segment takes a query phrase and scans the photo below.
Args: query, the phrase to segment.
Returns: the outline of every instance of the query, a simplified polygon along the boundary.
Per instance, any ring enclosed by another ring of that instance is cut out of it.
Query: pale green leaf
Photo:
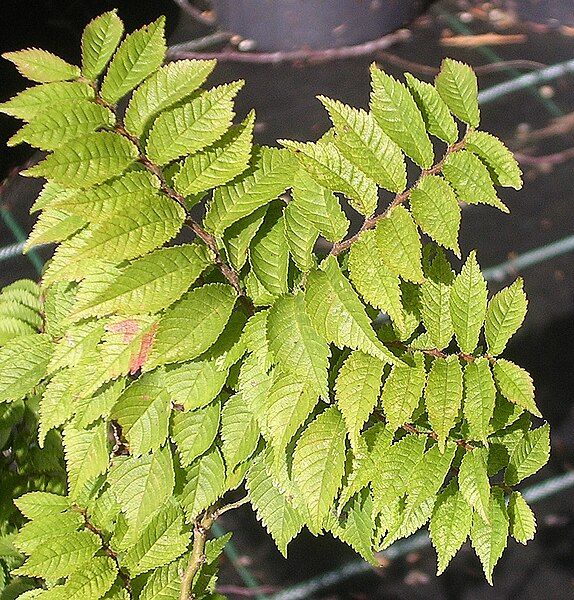
[[[488,514],[488,523],[483,520],[478,513],[474,513],[470,537],[473,546],[482,564],[487,581],[492,585],[492,577],[493,571],[506,546],[509,527],[509,521],[505,503],[503,491],[499,488],[494,488],[491,493]]]
[[[526,545],[528,541],[533,539],[536,531],[536,519],[531,509],[520,492],[515,491],[511,495],[507,507],[510,524],[510,533],[512,537],[522,544]]]
[[[300,493],[309,515],[311,525],[315,528],[320,528],[323,520],[326,516],[341,485],[344,470],[345,454],[345,428],[343,419],[337,408],[331,407],[318,416],[307,428],[298,441],[293,458],[293,480]]]
[[[49,207],[42,212],[35,224],[28,238],[24,247],[24,252],[26,253],[36,246],[52,243],[58,243],[66,240],[81,229],[87,224],[86,220],[81,217],[75,215],[71,215],[64,211]]]
[[[376,231],[379,253],[385,264],[392,270],[403,278],[416,283],[422,282],[424,278],[421,265],[421,241],[414,221],[409,211],[404,206],[400,205],[393,208],[389,215],[379,221]]]
[[[71,507],[71,501],[67,496],[63,496],[52,493],[39,491],[33,491],[25,494],[16,499],[14,503],[23,515],[30,519],[40,519],[61,513]]]
[[[54,345],[47,335],[39,334],[34,334],[15,338],[7,343],[0,349],[0,402],[20,400],[38,384],[46,373],[47,367],[53,351]]]
[[[450,153],[446,158],[443,165],[443,172],[447,180],[452,186],[461,200],[469,204],[486,204],[498,208],[507,214],[509,210],[498,197],[487,168],[475,155],[466,150]]]
[[[523,183],[521,170],[518,163],[512,154],[500,140],[494,136],[488,133],[480,131],[470,131],[466,137],[466,148],[478,156],[485,164],[489,170],[494,181],[498,185],[508,187],[512,187],[517,190],[522,188]]]
[[[284,211],[284,218],[285,236],[291,257],[297,266],[301,271],[306,272],[316,266],[316,260],[313,253],[315,245],[319,236],[319,230],[306,218],[305,214],[296,202],[289,202]]]
[[[258,517],[274,540],[281,553],[286,556],[288,543],[298,534],[304,523],[298,512],[286,496],[274,483],[267,470],[263,454],[252,463],[247,475],[247,485],[250,501]]]
[[[29,48],[20,51],[8,52],[1,54],[3,58],[12,62],[23,76],[32,81],[39,82],[59,82],[78,78],[80,75],[80,71],[79,67],[70,64],[59,57],[45,50],[34,48]]]
[[[233,104],[233,99],[243,86],[243,80],[233,83],[223,85],[203,92],[185,104],[175,107],[160,114],[153,123],[146,144],[146,152],[152,161],[160,165],[164,165],[181,156],[192,154],[210,145],[221,137],[230,127],[234,115]]]
[[[435,80],[435,85],[441,97],[455,116],[472,127],[477,127],[480,121],[480,111],[478,103],[478,85],[476,76],[472,68],[461,62],[446,57],[441,64],[440,71]]]
[[[379,185],[384,188],[397,193],[404,191],[407,182],[405,161],[400,149],[381,129],[372,115],[362,110],[350,107],[342,103],[319,95],[319,99],[327,109],[336,131],[335,144],[342,154],[353,164]]]
[[[90,21],[84,30],[81,41],[82,57],[82,74],[89,79],[94,80],[102,73],[115,51],[122,37],[124,29],[122,21],[117,15],[116,9],[108,12],[104,13]]]
[[[163,376],[163,382],[173,404],[182,406],[186,410],[193,410],[206,406],[212,402],[222,389],[227,377],[228,369],[219,369],[215,360],[197,360],[172,367],[168,367]]]
[[[381,396],[381,402],[386,416],[389,429],[394,432],[405,423],[409,422],[420,401],[426,381],[426,372],[424,366],[424,356],[420,353],[415,353],[413,362],[406,358],[404,364],[395,365],[385,381]]]
[[[439,447],[444,451],[449,432],[458,420],[463,394],[463,375],[459,360],[455,354],[445,358],[436,358],[433,362],[428,378],[425,390],[425,405],[427,409],[429,420],[432,428],[438,436]]]
[[[405,507],[406,511],[406,516],[420,508],[424,503],[430,500],[434,500],[448,473],[455,455],[456,447],[454,444],[448,446],[445,450],[441,450],[438,445],[434,445],[428,450],[424,454],[422,458],[411,473],[410,479],[407,485],[407,490],[408,494]]]
[[[473,250],[469,255],[460,273],[456,278],[451,290],[450,299],[450,307],[452,322],[457,341],[461,351],[469,354],[473,353],[477,346],[481,329],[486,315],[487,293],[486,283],[476,259],[476,254]]]
[[[125,113],[124,122],[127,130],[134,135],[138,136],[142,135],[154,117],[165,109],[169,108],[194,93],[215,67],[215,60],[177,60],[161,67],[146,79],[133,93]]]
[[[234,181],[215,190],[204,220],[205,228],[219,236],[231,225],[255,211],[280,195],[291,185],[293,174],[297,167],[297,160],[286,150],[262,147],[255,152],[250,166],[247,171]]]
[[[123,268],[118,276],[104,289],[87,303],[75,305],[73,315],[74,320],[82,319],[89,316],[103,316],[111,313],[132,314],[136,306],[139,313],[155,313],[171,305],[187,291],[210,262],[208,253],[205,248],[195,244],[160,249],[146,255]]]
[[[166,48],[166,44],[164,35],[165,17],[160,17],[157,21],[128,35],[117,50],[109,66],[101,87],[101,95],[105,101],[114,104],[133,89],[160,66],[164,59]]]
[[[373,115],[384,132],[403,149],[405,153],[424,169],[433,166],[434,154],[432,144],[428,136],[423,118],[412,96],[406,87],[391,76],[380,70],[373,64],[371,68],[372,86],[372,91],[370,104]]]
[[[486,315],[485,332],[489,353],[494,356],[501,354],[505,348],[508,341],[519,328],[524,320],[527,309],[527,300],[523,288],[523,281],[519,278],[510,286],[497,293],[489,302]]]
[[[153,375],[145,375],[134,382],[121,394],[111,412],[110,418],[119,424],[128,443],[130,452],[134,456],[140,456],[149,452],[158,450],[167,439],[170,404],[170,399],[169,395],[162,385],[161,378]]]
[[[460,251],[458,243],[458,237],[461,218],[461,210],[455,194],[449,184],[443,178],[433,175],[427,175],[419,182],[410,194],[410,204],[413,216],[420,228],[439,244],[454,251],[455,255],[460,256]]]
[[[214,441],[219,428],[221,407],[219,402],[215,402],[203,408],[193,411],[187,411],[183,412],[173,411],[172,415],[171,436],[177,447],[179,453],[182,466],[186,467],[210,448]]]
[[[322,337],[341,348],[347,347],[364,352],[387,363],[394,364],[398,362],[394,355],[377,339],[363,305],[347,280],[342,273],[335,258],[331,256],[322,264],[322,270],[312,271],[308,277],[305,298],[307,310],[313,326]]]
[[[371,215],[376,209],[378,200],[376,184],[344,157],[333,143],[304,143],[285,140],[279,140],[283,145],[291,150],[298,158],[302,167],[321,185],[332,191],[339,192],[345,195],[351,204],[357,211],[366,216]]]
[[[534,387],[531,376],[523,369],[517,365],[505,359],[497,359],[493,367],[493,373],[498,388],[503,396],[511,402],[527,410],[537,416],[541,417],[541,414],[535,403],[534,396]]]
[[[328,398],[327,372],[329,364],[330,351],[327,341],[316,332],[305,310],[305,302],[303,294],[299,293],[294,296],[285,296],[277,300],[269,312],[267,320],[267,334],[269,345],[274,361],[282,370],[287,371],[304,381],[316,394],[324,399]]]
[[[383,261],[377,242],[377,234],[373,231],[365,231],[356,242],[352,245],[349,253],[348,264],[350,279],[357,290],[364,300],[376,308],[387,313],[395,325],[401,330],[404,326],[403,310],[401,300],[400,279]]]
[[[472,521],[472,510],[457,488],[455,482],[453,482],[438,495],[430,521],[429,532],[432,543],[437,552],[438,560],[437,575],[442,574],[452,558],[458,551],[466,540],[470,532]]]
[[[84,517],[78,512],[66,512],[53,514],[36,519],[25,524],[18,532],[13,539],[14,545],[22,552],[27,555],[31,555],[40,547],[50,542],[53,538],[67,535],[74,532],[83,527],[84,523]]]
[[[405,73],[405,77],[407,85],[417,104],[421,112],[428,132],[442,140],[448,144],[454,144],[458,138],[458,128],[448,108],[435,87],[431,84],[421,81],[413,76],[409,73]]]
[[[469,427],[469,435],[471,439],[481,440],[484,444],[490,432],[490,423],[495,407],[496,389],[487,358],[479,358],[465,366],[464,373],[464,385],[465,391],[463,409],[464,415]]]
[[[352,447],[356,449],[359,444],[359,433],[378,402],[384,365],[381,361],[360,351],[355,351],[346,359],[338,373],[335,388],[335,396],[337,405],[343,416],[351,443]]]
[[[262,224],[268,207],[264,206],[231,225],[224,233],[224,242],[227,252],[230,264],[235,270],[240,271],[246,263],[250,244]],[[286,209],[285,214],[286,223],[288,218]],[[287,235],[287,223],[286,225],[286,237]]]
[[[115,580],[118,574],[117,568],[113,560],[107,556],[98,556],[91,559],[90,562],[83,567],[73,572],[61,590],[62,598],[69,600],[84,600],[88,598],[91,600],[98,600],[108,592]]]
[[[224,405],[221,416],[221,428],[222,450],[226,465],[230,471],[248,459],[256,449],[260,435],[259,429],[254,414],[244,400],[240,392],[227,400]]]
[[[231,286],[222,284],[209,284],[193,290],[187,294],[173,306],[166,311],[159,321],[154,343],[145,370],[151,370],[159,365],[194,359],[212,346],[224,329],[228,321],[237,298],[236,294]],[[190,322],[194,324],[191,328]]]
[[[488,451],[484,448],[475,448],[474,450],[466,452],[461,463],[458,475],[458,482],[461,494],[467,502],[481,517],[485,522],[489,522],[489,512],[490,484],[487,471],[487,462]]]
[[[120,174],[138,158],[138,151],[134,144],[120,135],[110,132],[97,132],[85,135],[58,148],[39,163],[23,172],[26,176],[43,177],[69,187],[86,188],[104,181]]]
[[[515,485],[524,479],[532,475],[541,469],[548,461],[550,453],[550,436],[549,425],[545,424],[537,429],[527,432],[519,443],[515,447],[510,457],[510,461],[505,473],[505,482],[510,485]]]
[[[182,165],[174,180],[175,189],[185,196],[200,193],[227,183],[242,173],[247,169],[251,155],[252,145],[253,129],[255,122],[255,114],[252,110],[241,125],[232,128],[223,137],[210,147],[187,158]]]

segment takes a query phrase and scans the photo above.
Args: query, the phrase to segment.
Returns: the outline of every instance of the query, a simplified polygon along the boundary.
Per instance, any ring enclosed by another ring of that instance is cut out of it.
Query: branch
[[[192,600],[193,597],[191,591],[194,578],[205,561],[205,546],[207,538],[207,533],[213,524],[215,517],[209,510],[201,517],[196,519],[194,528],[192,552],[188,566],[183,574],[182,579],[180,595],[180,600]]]
[[[425,435],[438,442],[438,435],[433,431],[429,431],[421,430],[417,428],[413,425],[409,423],[405,423],[402,427],[407,432],[419,435]],[[459,446],[463,447],[465,450],[470,451],[474,450],[475,446],[471,445],[468,441],[464,440],[455,440],[449,439],[449,441],[453,441]]]
[[[203,25],[209,26],[213,26],[216,21],[215,17],[208,12],[205,12],[190,4],[189,0],[174,0],[175,4],[177,4],[183,12],[195,20]]]
[[[373,216],[366,218],[358,232],[348,239],[336,243],[331,247],[330,255],[336,256],[348,249],[358,240],[364,231],[375,228],[378,222],[388,216],[395,207],[405,202],[409,197],[420,181],[426,176],[440,173],[447,157],[451,154],[463,148],[466,142],[466,133],[465,136],[458,142],[448,147],[446,153],[439,162],[429,169],[423,169],[417,181],[403,192],[396,195],[394,199],[383,213],[373,215]]]
[[[242,506],[250,502],[250,498],[246,495],[238,501],[225,505],[216,510],[213,514],[213,518],[216,519],[223,514],[229,511],[233,510]]]
[[[282,51],[265,53],[253,52],[242,52],[234,50],[224,50],[217,52],[189,52],[172,49],[168,55],[169,60],[188,59],[216,59],[220,61],[229,61],[260,64],[279,64],[289,62],[307,62],[316,63],[367,56],[410,38],[410,33],[406,30],[400,30],[375,40],[356,45],[318,50],[303,49],[292,51]]]

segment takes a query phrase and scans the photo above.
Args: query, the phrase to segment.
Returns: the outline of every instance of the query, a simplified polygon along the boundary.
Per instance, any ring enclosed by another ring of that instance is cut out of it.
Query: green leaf
[[[184,104],[161,113],[153,122],[146,145],[146,152],[152,161],[160,165],[164,165],[181,156],[192,154],[210,145],[219,139],[230,127],[234,115],[233,100],[244,84],[243,80],[204,91],[188,102]]]
[[[474,450],[466,452],[461,463],[458,475],[458,482],[461,494],[468,503],[481,517],[485,522],[489,522],[489,514],[490,484],[487,471],[487,463],[486,463],[488,452],[485,448],[475,448]]]
[[[106,263],[109,256],[114,256],[115,261],[129,260],[143,255],[157,248],[174,237],[182,227],[185,219],[185,213],[182,207],[164,195],[152,193],[140,196],[138,204],[128,206],[116,212],[110,220],[93,224],[84,229],[75,236],[59,246],[44,276],[44,283],[51,283],[55,281],[78,280],[86,276],[88,267],[97,267]]]
[[[345,195],[353,207],[360,213],[367,216],[372,214],[376,209],[378,200],[376,184],[344,157],[333,143],[304,143],[285,140],[279,140],[283,145],[291,150],[298,158],[302,167],[321,185],[332,191],[339,192]]]
[[[373,63],[371,67],[372,89],[370,105],[373,115],[384,132],[403,149],[405,153],[423,168],[429,168],[433,165],[434,155],[432,144],[428,136],[423,118],[412,96],[406,87],[391,76],[380,70]]]
[[[486,283],[476,259],[476,254],[473,250],[469,255],[460,273],[456,278],[451,288],[450,307],[452,322],[458,344],[462,352],[472,354],[476,348],[483,323],[486,315],[487,291]]]
[[[68,497],[59,495],[53,493],[38,491],[34,491],[25,494],[13,501],[22,514],[29,519],[41,519],[61,513],[71,507],[71,502]]]
[[[199,153],[194,154],[186,159],[174,180],[176,190],[184,195],[197,194],[227,183],[242,173],[247,169],[251,156],[253,132],[255,121],[255,114],[252,110],[241,125],[232,128],[219,140],[213,145]]]
[[[492,577],[493,571],[506,546],[509,527],[509,521],[505,503],[503,491],[499,488],[494,488],[491,493],[488,514],[488,522],[484,521],[477,513],[474,514],[470,537],[473,546],[482,564],[487,581],[492,585]]]
[[[101,15],[95,18],[88,24],[84,30],[81,41],[82,57],[82,74],[89,79],[94,80],[102,73],[115,51],[122,37],[124,28],[121,20],[117,15],[116,10],[112,10]]]
[[[180,570],[187,565],[184,557],[169,564],[156,569],[147,577],[146,582],[139,596],[139,600],[177,600],[180,593],[181,581]]]
[[[268,210],[264,223],[255,236],[252,242],[250,252],[250,262],[254,273],[257,279],[272,296],[280,296],[288,291],[288,282],[289,250],[285,236],[284,217],[279,210]]]
[[[43,448],[46,435],[52,428],[60,426],[68,420],[74,415],[76,409],[75,404],[76,396],[76,392],[70,369],[63,369],[55,374],[53,378],[48,383],[40,401],[39,412],[38,443]]]
[[[91,316],[103,316],[110,313],[125,314],[132,314],[135,306],[140,313],[155,313],[169,306],[179,299],[191,286],[210,263],[209,256],[205,248],[196,244],[190,244],[157,250],[133,262],[122,270],[106,288],[88,302],[75,306],[73,316],[74,320],[82,319]]]
[[[327,341],[316,332],[305,310],[305,302],[303,294],[299,293],[294,296],[284,296],[277,300],[269,312],[267,320],[267,336],[269,343],[269,347],[275,363],[280,368],[291,373],[305,382],[319,396],[327,400],[328,396],[327,372],[329,364],[330,351]]]
[[[523,282],[520,277],[510,286],[497,293],[489,302],[486,317],[485,332],[489,353],[494,356],[501,354],[504,350],[508,341],[519,328],[523,322],[527,311],[527,300],[523,288]]]
[[[227,378],[228,369],[220,368],[217,360],[197,360],[168,368],[163,374],[163,383],[170,396],[172,402],[183,407],[186,411],[204,407],[211,403],[221,391]]]
[[[186,477],[187,483],[182,493],[181,501],[188,523],[192,523],[201,512],[210,506],[224,493],[225,475],[225,466],[220,450],[216,447],[192,463],[186,471]]]
[[[204,227],[220,237],[228,227],[257,210],[282,194],[291,184],[296,165],[296,160],[289,151],[263,147],[255,153],[248,170],[234,181],[215,190],[204,220]]]
[[[39,577],[50,580],[55,580],[69,575],[81,568],[92,559],[93,555],[100,549],[100,541],[96,534],[86,531],[71,533],[64,537],[57,537],[50,543],[40,546],[22,566],[12,572],[16,575],[24,575],[32,577]]]
[[[121,44],[114,56],[109,66],[101,87],[101,94],[103,99],[110,104],[114,104],[133,89],[160,66],[164,59],[166,48],[166,44],[164,35],[165,17],[160,17],[157,21],[128,35]]]
[[[226,465],[230,471],[245,461],[252,455],[256,448],[259,440],[260,434],[254,414],[244,400],[240,392],[228,399],[224,405],[221,417],[221,428],[222,450]]]
[[[461,406],[463,391],[463,375],[459,360],[455,354],[445,358],[436,358],[433,362],[428,378],[425,390],[425,404],[431,426],[437,435],[440,449],[444,452],[449,432],[458,420],[459,412]]]
[[[523,183],[521,170],[519,165],[513,155],[499,139],[488,133],[480,131],[472,131],[467,134],[465,146],[469,150],[478,156],[485,164],[489,170],[492,178],[497,185],[508,187],[512,187],[518,190],[522,188]]]
[[[470,532],[472,521],[472,510],[465,500],[453,480],[438,496],[430,521],[429,532],[432,543],[436,550],[438,557],[437,575],[442,574],[452,558],[465,542]]]
[[[446,143],[452,145],[457,141],[459,132],[456,123],[451,115],[447,106],[436,89],[433,85],[419,80],[409,73],[404,73],[408,88],[413,96],[418,107],[421,112],[428,132],[442,140]]]
[[[93,483],[94,479],[106,471],[108,467],[109,457],[109,450],[107,436],[107,425],[101,420],[89,429],[81,430],[71,426],[66,427],[64,433],[64,451],[68,476],[68,494],[71,499],[80,502],[85,501],[89,486]]]
[[[365,173],[368,177],[387,190],[398,193],[404,191],[406,184],[406,168],[404,158],[400,149],[381,129],[372,115],[362,110],[350,107],[342,103],[319,95],[319,99],[327,109],[336,131],[335,144],[342,154],[355,166]]]
[[[231,266],[238,271],[242,269],[247,260],[249,247],[253,238],[261,226],[267,211],[267,206],[262,206],[254,212],[236,222],[225,231],[224,238],[224,242],[228,255]],[[287,234],[287,224],[286,226],[286,236]],[[287,216],[285,218],[287,222]]]
[[[418,509],[426,502],[430,500],[434,502],[435,498],[449,471],[455,455],[456,447],[452,445],[442,451],[438,445],[433,445],[430,449],[425,452],[422,459],[412,472],[407,487],[408,495],[405,507],[406,511],[406,517],[408,518],[409,513],[413,513]]]
[[[182,533],[183,523],[183,512],[177,503],[172,501],[167,503],[155,514],[142,532],[135,545],[128,551],[123,559],[132,576],[135,576],[153,569],[170,563],[186,551],[191,536],[191,532]]]
[[[359,446],[359,433],[378,402],[384,363],[379,360],[359,351],[355,351],[350,354],[339,371],[335,387],[335,396],[337,405],[343,416],[353,449]]]
[[[327,515],[341,485],[344,471],[345,453],[345,428],[343,419],[337,408],[331,407],[324,411],[309,425],[300,438],[295,449],[293,460],[293,481],[299,492],[309,514],[310,524],[315,528],[320,528],[324,519]]]
[[[180,412],[172,411],[171,432],[172,438],[176,445],[179,453],[182,466],[187,467],[198,457],[207,451],[213,443],[219,429],[221,407],[219,402],[214,402],[203,408],[193,411]]]
[[[222,284],[209,284],[193,290],[186,295],[173,306],[166,311],[159,321],[156,335],[149,359],[145,366],[145,370],[151,370],[160,365],[194,359],[212,346],[224,329],[228,321],[237,298],[235,292],[231,286]],[[190,331],[190,320],[196,324]]]
[[[443,252],[439,251],[434,259],[426,269],[426,278],[421,287],[421,315],[426,331],[426,335],[431,348],[444,349],[450,344],[454,332],[450,310],[450,300],[451,288],[454,278],[450,265]]]
[[[329,342],[340,348],[348,347],[355,350],[360,350],[387,363],[394,364],[399,362],[391,352],[377,339],[363,305],[347,280],[341,272],[335,257],[331,256],[323,262],[322,270],[313,271],[308,275],[305,297],[307,312],[316,331]]]
[[[510,361],[503,359],[498,359],[493,367],[493,372],[497,387],[503,396],[511,402],[527,410],[537,416],[542,417],[535,403],[534,396],[534,387],[531,376],[523,369]]]
[[[97,600],[106,594],[113,584],[118,574],[117,568],[114,562],[110,557],[104,556],[99,556],[91,559],[87,565],[71,574],[65,585],[62,587],[61,592],[67,600],[83,600],[87,598]]]
[[[491,373],[488,359],[481,357],[465,366],[464,375],[464,384],[465,392],[463,408],[464,415],[468,425],[470,438],[479,440],[486,444],[487,437],[491,431],[490,422],[495,408],[496,390],[493,378]]]
[[[452,186],[461,200],[469,204],[486,204],[499,208],[502,212],[509,213],[508,209],[498,197],[487,168],[475,155],[465,149],[449,154],[445,159],[442,170],[447,180]]]
[[[27,523],[18,531],[13,540],[14,545],[22,552],[27,555],[31,555],[41,546],[51,542],[53,538],[67,535],[76,531],[84,525],[84,518],[79,512],[65,512],[63,513],[57,513],[34,520]]]
[[[319,234],[319,230],[306,218],[304,213],[295,202],[289,202],[284,211],[284,218],[285,236],[289,250],[294,262],[301,271],[306,272],[316,266],[316,261],[313,253]]]
[[[124,457],[116,458],[107,478],[111,492],[118,502],[130,528],[123,541],[126,546],[129,540],[135,543],[141,531],[160,508],[165,505],[172,496],[175,482],[171,453],[167,447],[156,452],[138,457]]]
[[[64,112],[61,106],[50,108],[23,127],[7,141],[7,145],[12,146],[25,142],[34,147],[46,150],[54,150],[69,142],[100,129],[113,127],[115,123],[115,117],[109,109],[86,100],[87,101],[78,101],[67,107]]]
[[[23,172],[24,176],[43,177],[69,187],[86,188],[104,181],[120,174],[138,158],[138,150],[128,139],[111,132],[96,132],[72,141],[56,150],[41,162]]]
[[[550,453],[550,436],[549,425],[546,424],[541,427],[526,433],[522,439],[516,446],[510,457],[510,461],[505,473],[505,482],[510,485],[515,485],[524,479],[532,475],[542,468],[548,461]]]
[[[0,350],[0,402],[20,400],[34,388],[46,374],[47,367],[54,348],[53,344],[47,335],[33,334],[16,338],[6,343]]]
[[[34,48],[30,48],[13,52],[7,52],[1,55],[3,58],[12,62],[23,76],[32,81],[39,82],[59,82],[78,78],[80,75],[80,70],[77,66],[69,64],[61,58],[45,50]]]
[[[161,67],[146,79],[133,93],[125,113],[124,120],[126,129],[133,135],[141,136],[147,128],[154,117],[164,110],[173,106],[195,92],[213,70],[216,64],[214,60],[178,60]]]
[[[376,230],[379,253],[385,264],[392,270],[403,278],[416,283],[422,282],[424,278],[421,265],[421,241],[414,221],[409,211],[404,206],[400,205],[393,208],[389,215],[379,221]]]
[[[88,223],[82,218],[53,208],[47,208],[40,216],[36,222],[33,229],[26,242],[24,249],[26,253],[35,246],[56,242],[62,242],[69,238]]]
[[[158,450],[167,439],[170,404],[170,397],[166,390],[162,387],[160,378],[148,375],[133,382],[122,394],[113,408],[110,417],[121,426],[123,434],[128,441],[130,452],[133,456],[140,456],[149,452]]]
[[[392,371],[385,381],[381,396],[381,403],[384,409],[389,429],[394,432],[405,423],[409,422],[420,401],[426,381],[426,372],[424,366],[424,356],[417,352],[414,356],[414,360],[400,364],[393,366]]]
[[[397,275],[385,264],[379,251],[376,231],[365,231],[351,247],[348,260],[348,268],[351,281],[364,300],[376,308],[387,313],[398,328],[404,328],[403,309],[401,299],[400,281]]]
[[[329,241],[335,242],[344,238],[349,227],[349,223],[335,195],[315,181],[301,166],[294,177],[292,194],[293,198],[291,204],[295,205],[300,213]]]
[[[413,216],[420,228],[439,244],[452,250],[459,257],[460,251],[458,243],[458,239],[461,217],[461,210],[454,192],[447,182],[439,176],[427,175],[419,182],[410,194],[410,203]]]
[[[61,105],[71,105],[95,97],[95,91],[88,83],[79,82],[57,82],[38,85],[24,90],[9,100],[0,104],[0,112],[30,122],[45,111],[47,106],[52,106],[56,102]]]
[[[274,484],[272,478],[268,475],[266,457],[264,454],[257,457],[251,465],[247,475],[247,487],[250,501],[258,517],[276,543],[281,553],[286,557],[288,544],[299,532],[304,524],[300,515],[284,493]]]
[[[511,495],[507,506],[510,524],[510,533],[515,540],[525,545],[528,541],[533,539],[536,531],[536,519],[531,509],[520,493],[515,491]]]
[[[271,387],[266,390],[266,385],[262,392],[265,396],[261,399],[261,405],[258,410],[254,412],[261,425],[263,434],[270,439],[271,443],[277,452],[283,451],[299,428],[303,424],[317,404],[318,394],[308,385],[307,381],[295,373],[283,373],[279,371],[274,374]],[[252,396],[251,407],[254,404]]]
[[[455,116],[472,127],[478,127],[480,120],[480,111],[478,103],[478,85],[476,76],[472,68],[461,62],[446,57],[442,62],[440,71],[435,80],[435,85],[441,97]]]

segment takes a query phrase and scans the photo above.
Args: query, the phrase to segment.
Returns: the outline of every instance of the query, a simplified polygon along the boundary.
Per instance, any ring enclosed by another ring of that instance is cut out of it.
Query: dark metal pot
[[[211,0],[220,24],[224,29],[255,41],[257,49],[262,51],[293,50],[304,48],[319,49],[358,44],[378,38],[410,22],[430,4],[433,0]]]

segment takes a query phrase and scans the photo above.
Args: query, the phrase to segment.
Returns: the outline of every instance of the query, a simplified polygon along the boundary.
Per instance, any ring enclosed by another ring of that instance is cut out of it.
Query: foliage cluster
[[[529,374],[500,355],[524,319],[527,302],[520,279],[490,298],[474,252],[456,275],[446,254],[459,255],[460,205],[487,204],[506,212],[495,186],[521,187],[521,173],[514,158],[498,139],[480,130],[476,77],[467,65],[446,59],[433,86],[406,74],[406,85],[373,66],[369,112],[321,96],[333,126],[318,142],[281,141],[282,148],[253,146],[254,113],[234,125],[234,99],[243,82],[201,88],[214,66],[213,61],[180,61],[162,66],[166,50],[162,19],[125,37],[118,15],[111,11],[90,22],[83,35],[81,69],[43,50],[31,49],[6,54],[24,76],[38,83],[0,106],[0,110],[26,122],[9,143],[27,143],[48,155],[24,174],[48,180],[31,210],[40,214],[27,244],[58,243],[40,284],[19,280],[0,294],[0,429],[1,455],[0,557],[7,586],[3,598],[141,600],[215,598],[216,562],[228,538],[207,539],[210,526],[221,513],[248,501],[282,552],[304,526],[316,535],[328,531],[374,563],[373,553],[428,524],[441,573],[469,535],[489,581],[510,535],[523,544],[534,536],[534,515],[515,486],[549,459],[548,425],[533,427],[531,417],[539,415]],[[350,233],[348,215],[355,212],[363,219],[359,232]],[[409,184],[407,168],[419,167],[419,178]]]

